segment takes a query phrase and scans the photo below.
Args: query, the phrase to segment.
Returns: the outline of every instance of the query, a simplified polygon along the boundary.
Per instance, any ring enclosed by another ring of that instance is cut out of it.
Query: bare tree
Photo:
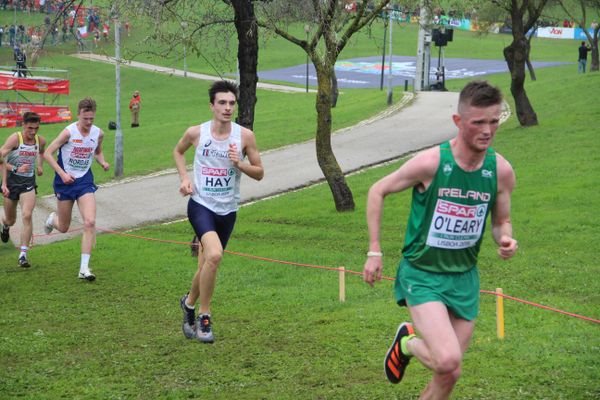
[[[316,101],[317,117],[316,140],[316,150],[318,162],[332,193],[336,209],[340,211],[352,211],[355,207],[353,196],[334,154],[331,144],[332,120],[332,109],[334,94],[333,82],[335,77],[334,67],[339,55],[353,35],[376,18],[391,0],[367,1],[357,2],[356,10],[349,12],[344,8],[344,3],[336,0],[312,0],[304,2],[275,1],[268,3],[261,3],[260,12],[257,18],[260,25],[302,48],[308,55],[316,70],[318,85]],[[303,19],[311,28],[308,40],[295,36],[289,29],[291,20],[298,22]]]
[[[595,9],[597,14],[600,13],[600,0],[578,0],[581,12],[578,17],[573,10],[566,7],[563,0],[558,0],[559,3],[564,12],[581,27],[591,47],[591,60],[590,71],[599,71],[599,60],[598,37],[600,28],[600,24],[595,20],[592,24],[593,29],[591,35],[587,28],[587,9]]]
[[[511,74],[511,93],[515,101],[517,117],[521,126],[533,126],[538,124],[537,116],[526,93],[524,85],[526,75],[525,72],[525,66],[528,55],[530,51],[530,43],[526,36],[527,32],[531,30],[535,25],[542,11],[548,0],[492,0],[495,4],[509,12],[512,28],[513,42],[503,50],[504,56]]]

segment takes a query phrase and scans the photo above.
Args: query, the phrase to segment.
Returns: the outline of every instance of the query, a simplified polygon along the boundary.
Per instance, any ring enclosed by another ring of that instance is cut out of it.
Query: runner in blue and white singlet
[[[69,132],[70,136],[69,140],[59,148],[57,160],[60,167],[67,173],[73,176],[76,180],[73,185],[77,185],[93,183],[93,175],[91,169],[94,159],[95,152],[98,145],[100,129],[93,124],[88,135],[82,135],[77,126],[76,122],[64,128]],[[64,185],[59,175],[55,174],[54,184]]]
[[[237,211],[240,198],[240,187],[241,171],[233,166],[228,154],[229,144],[235,144],[240,154],[240,160],[243,160],[240,125],[232,122],[230,136],[224,140],[216,140],[211,133],[212,120],[200,125],[200,136],[198,145],[195,151],[194,166],[194,178],[192,199],[219,215],[225,215]]]

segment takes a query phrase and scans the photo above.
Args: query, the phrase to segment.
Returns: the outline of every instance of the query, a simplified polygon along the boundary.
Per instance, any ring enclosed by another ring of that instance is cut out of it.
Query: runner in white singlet
[[[243,173],[256,180],[262,180],[264,172],[253,132],[232,122],[239,89],[235,83],[227,81],[216,81],[209,90],[210,106],[213,116],[212,120],[201,125],[189,127],[174,149],[173,155],[181,181],[179,191],[183,196],[191,195],[188,205],[188,217],[201,244],[201,250],[198,257],[198,269],[192,281],[191,290],[179,301],[184,315],[182,328],[185,336],[190,339],[195,338],[202,342],[210,343],[214,341],[210,310],[210,304],[215,286],[216,274],[226,245],[234,226],[240,197],[239,192],[240,177]],[[191,146],[195,147],[194,168],[193,180],[189,179],[184,154]],[[200,304],[197,319],[195,312],[195,303],[199,299]],[[248,161],[243,161],[246,156]]]

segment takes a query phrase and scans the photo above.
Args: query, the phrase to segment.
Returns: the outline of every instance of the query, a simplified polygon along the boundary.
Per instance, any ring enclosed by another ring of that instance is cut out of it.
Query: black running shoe
[[[20,267],[25,268],[29,268],[30,266],[30,264],[25,256],[21,256],[18,260],[18,263]]]
[[[405,321],[404,323],[400,324],[393,342],[384,359],[384,368],[387,378],[391,383],[396,384],[402,380],[405,369],[409,363],[411,357],[403,354],[401,350],[401,339],[407,336],[414,335],[414,330],[411,324]]]
[[[205,343],[214,343],[214,336],[212,330],[211,316],[208,314],[202,314],[197,317],[196,323],[196,336],[199,341]]]
[[[10,227],[4,224],[0,233],[0,238],[3,243],[7,243],[9,240],[10,236],[9,231]]]
[[[191,339],[196,338],[195,319],[196,319],[195,314],[195,310],[191,309],[186,306],[186,301],[188,297],[188,293],[181,298],[180,303],[181,308],[183,312],[183,317],[182,330],[186,338]]]

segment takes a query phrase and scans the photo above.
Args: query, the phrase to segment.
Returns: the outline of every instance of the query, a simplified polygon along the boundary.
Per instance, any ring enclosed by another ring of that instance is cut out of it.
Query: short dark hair
[[[34,112],[25,112],[22,117],[23,120],[23,124],[32,123],[40,123],[41,119],[40,115]]]
[[[209,94],[210,104],[214,104],[215,97],[217,93],[229,92],[233,93],[237,103],[239,92],[239,86],[235,82],[226,80],[220,80],[214,82],[209,89]]]
[[[78,103],[78,113],[82,111],[87,112],[91,111],[94,112],[96,111],[96,104],[95,100],[89,97],[87,97],[83,99]]]
[[[468,83],[461,91],[459,97],[459,107],[466,105],[476,107],[487,107],[500,104],[502,103],[502,93],[499,88],[490,84],[487,81],[477,80]]]

